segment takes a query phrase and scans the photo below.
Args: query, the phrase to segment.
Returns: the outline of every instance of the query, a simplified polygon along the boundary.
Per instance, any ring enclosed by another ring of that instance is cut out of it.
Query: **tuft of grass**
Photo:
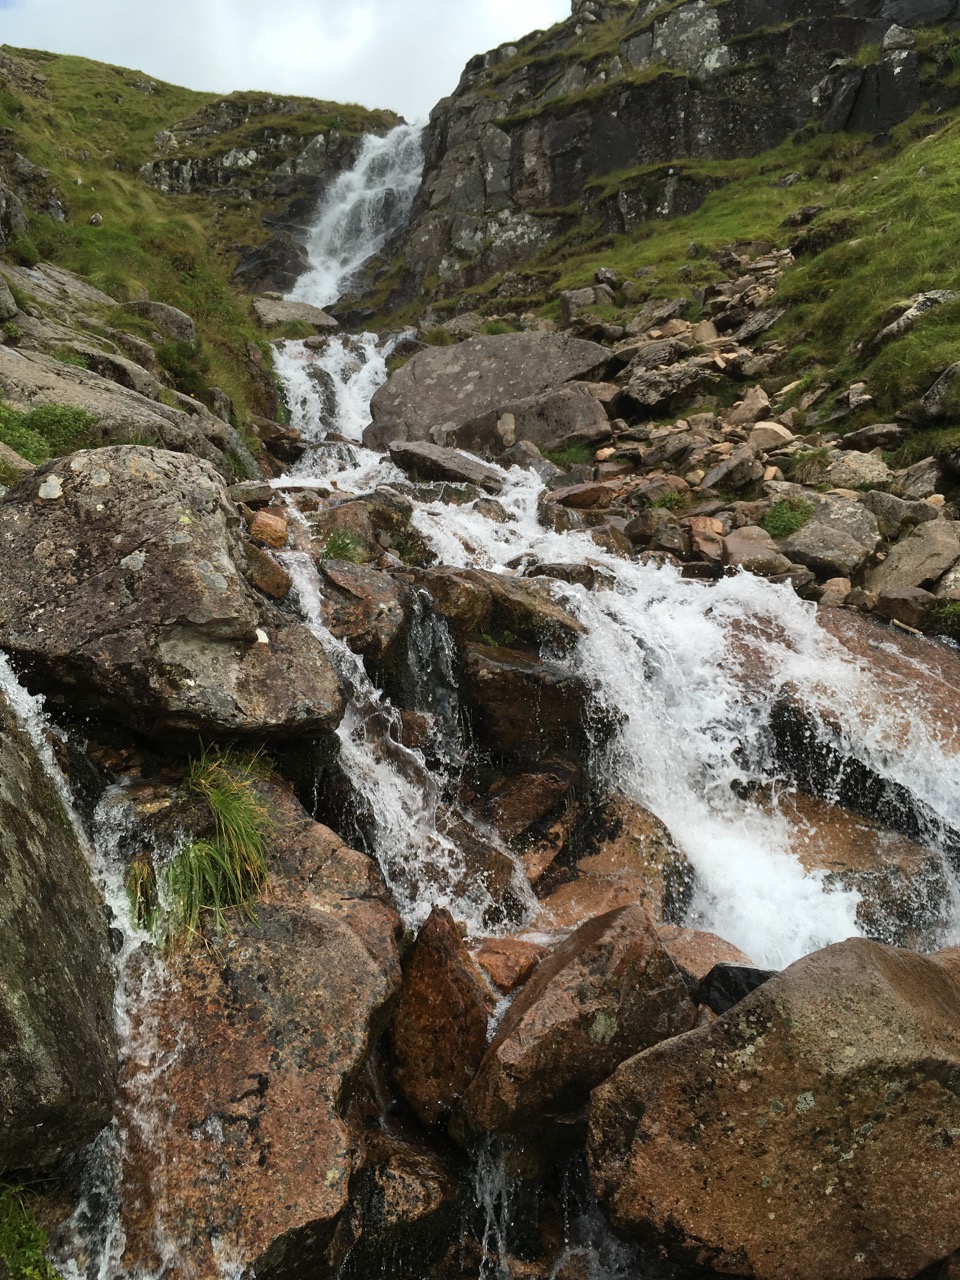
[[[938,602],[931,607],[925,622],[925,630],[932,633],[946,636],[956,641],[960,641],[960,601],[951,600]]]
[[[458,341],[452,334],[442,327],[439,326],[422,330],[417,335],[420,341],[428,345],[439,346],[444,346],[455,345]]]
[[[814,507],[808,500],[796,498],[789,498],[774,502],[763,521],[763,529],[774,538],[783,538],[795,533],[807,523],[814,513]]]
[[[815,484],[823,477],[830,464],[830,452],[826,447],[799,451],[783,462],[782,467],[787,479],[800,484]]]
[[[361,539],[348,531],[333,531],[326,540],[321,553],[321,558],[327,560],[339,560],[357,564],[366,562],[367,556]]]
[[[591,465],[594,461],[593,453],[588,447],[580,445],[573,445],[558,451],[543,451],[543,456],[549,461],[565,469],[579,465]]]
[[[671,511],[676,511],[686,507],[688,500],[685,495],[675,490],[670,489],[651,501],[646,505],[652,509],[663,509]]]
[[[57,1280],[57,1272],[45,1256],[48,1241],[47,1236],[38,1223],[30,1202],[29,1193],[23,1185],[8,1184],[0,1186],[0,1263],[8,1280]]]
[[[254,788],[254,782],[270,770],[260,756],[244,757],[235,752],[209,750],[192,762],[186,787],[206,801],[214,823],[214,837],[189,840],[168,865],[164,873],[165,929],[168,946],[174,946],[194,936],[205,916],[211,916],[217,928],[224,927],[226,910],[235,909],[248,919],[256,919],[253,902],[266,888],[268,877],[266,838],[270,819]]]

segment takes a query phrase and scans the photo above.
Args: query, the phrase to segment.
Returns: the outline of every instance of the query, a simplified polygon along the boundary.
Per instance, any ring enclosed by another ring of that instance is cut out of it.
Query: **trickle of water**
[[[402,124],[383,137],[365,136],[355,167],[340,174],[329,190],[321,206],[307,245],[311,269],[297,281],[288,297],[322,307],[330,305],[345,293],[360,266],[406,223],[421,181],[423,157],[422,144],[423,126]]]

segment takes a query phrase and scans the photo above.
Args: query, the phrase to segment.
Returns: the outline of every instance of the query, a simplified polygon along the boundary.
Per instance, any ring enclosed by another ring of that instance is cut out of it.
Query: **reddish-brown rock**
[[[881,1276],[907,1280],[960,1247],[960,1172],[955,1136],[960,1129],[960,952],[924,957],[854,938],[806,957],[764,984],[712,1024],[648,1050],[625,1063],[592,1095],[588,1154],[593,1182],[619,1233],[663,1247],[677,1260],[756,1280],[865,1280]]]
[[[712,932],[688,929],[674,925],[663,925],[658,927],[658,933],[666,949],[682,974],[692,983],[700,982],[718,963],[752,966],[752,960],[735,946]]]
[[[540,962],[549,952],[549,948],[541,944],[514,937],[484,939],[474,952],[475,959],[495,984],[504,992],[511,993],[524,983],[532,974]]]
[[[465,1096],[463,1109],[467,1122],[476,1129],[509,1131],[535,1124],[545,1114],[574,1110],[585,1102],[590,1089],[604,1079],[617,1064],[643,1047],[690,1029],[696,1016],[680,974],[664,949],[644,908],[631,906],[589,921],[563,942],[538,968],[508,1011]]]
[[[370,567],[337,560],[323,560],[320,566],[324,582],[322,609],[323,620],[333,634],[344,641],[355,652],[379,661],[386,658],[406,625],[409,592],[388,575]]]
[[[537,823],[552,813],[570,793],[573,783],[570,768],[558,768],[504,777],[489,790],[485,808],[494,827],[505,840],[513,840],[525,834]]]
[[[490,993],[449,912],[437,908],[426,921],[404,965],[403,986],[391,1028],[396,1081],[423,1124],[433,1125],[449,1114],[470,1083],[486,1049],[488,1016],[492,1005]]]
[[[288,535],[288,524],[285,518],[275,511],[259,510],[253,517],[249,525],[250,536],[255,540],[273,548],[280,549],[286,547]]]

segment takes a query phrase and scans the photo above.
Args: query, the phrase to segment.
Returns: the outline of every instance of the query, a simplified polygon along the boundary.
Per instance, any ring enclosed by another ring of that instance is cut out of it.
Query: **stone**
[[[760,421],[753,427],[748,438],[748,442],[753,448],[766,452],[773,451],[787,444],[795,438],[794,433],[780,423]]]
[[[723,563],[727,568],[740,569],[765,577],[773,577],[788,571],[792,561],[781,552],[773,538],[761,527],[748,525],[732,531],[723,539]]]
[[[592,447],[611,438],[610,420],[602,404],[590,390],[590,384],[575,382],[550,391],[503,404],[494,422],[492,416],[456,430],[449,438],[450,443],[487,456],[497,457],[519,442],[530,442],[547,451],[559,451],[576,445]]]
[[[841,577],[828,579],[824,584],[818,603],[824,607],[842,607],[853,589],[850,579]]]
[[[487,817],[504,840],[513,841],[529,832],[534,825],[541,822],[569,797],[574,783],[570,768],[559,765],[555,768],[545,767],[535,772],[506,776],[493,785],[487,794],[484,810]]]
[[[322,331],[331,331],[339,328],[339,322],[325,311],[307,302],[287,300],[278,300],[265,297],[258,297],[253,300],[253,310],[257,320],[262,327],[270,328],[293,323],[304,323]]]
[[[882,42],[882,48],[884,52],[911,49],[916,46],[916,34],[894,23],[887,31]]]
[[[269,547],[282,550],[286,547],[288,538],[288,522],[280,513],[273,511],[258,511],[250,522],[249,531],[251,538]]]
[[[600,345],[560,334],[528,332],[491,336],[478,336],[452,347],[431,347],[411,358],[374,396],[371,404],[372,424],[363,435],[366,446],[380,449],[395,441],[430,441],[443,445],[449,435],[480,420],[497,422],[503,405],[541,393],[604,368],[610,353]]]
[[[932,585],[960,559],[960,528],[952,521],[937,519],[919,525],[898,541],[889,551],[885,560],[865,575],[864,586],[868,591],[878,594],[887,590]]]
[[[528,441],[521,440],[499,456],[499,464],[506,468],[517,466],[524,470],[533,470],[546,484],[564,474],[562,468],[546,459],[535,445]]]
[[[627,409],[638,414],[655,415],[665,414],[681,408],[693,396],[709,393],[721,379],[713,364],[699,358],[673,365],[669,368],[638,373],[624,386],[621,397]]]
[[[897,495],[906,500],[921,501],[937,494],[943,482],[942,468],[936,459],[931,457],[921,461],[904,470],[894,473],[894,484]]]
[[[867,452],[877,449],[886,450],[895,450],[906,437],[906,429],[895,423],[878,423],[858,429],[843,436],[837,445],[840,449]]]
[[[12,320],[18,313],[18,307],[13,295],[5,278],[0,274],[0,324]]]
[[[404,471],[415,476],[431,479],[474,484],[490,493],[499,493],[503,486],[503,475],[496,469],[457,449],[444,447],[426,442],[414,442],[392,441],[389,446],[390,459]]]
[[[197,340],[196,327],[191,317],[177,308],[164,303],[146,300],[135,300],[122,304],[122,309],[130,314],[142,317],[157,328],[165,337],[194,346]]]
[[[748,390],[744,398],[724,415],[725,422],[731,426],[745,426],[754,424],[763,420],[763,416],[770,407],[770,398],[761,386],[754,386]]]
[[[500,990],[508,994],[514,992],[528,980],[542,959],[549,954],[549,946],[515,937],[484,939],[474,951],[475,960]]]
[[[924,418],[929,421],[935,421],[950,415],[955,400],[957,379],[960,375],[960,361],[948,367],[921,399],[920,406]]]
[[[781,799],[779,809],[791,828],[791,846],[807,872],[823,873],[826,887],[852,890],[858,894],[857,921],[864,934],[874,941],[915,948],[928,946],[945,922],[949,909],[949,888],[943,856],[861,815],[799,792]]]
[[[710,469],[703,478],[699,487],[703,490],[720,488],[739,489],[762,477],[763,468],[757,459],[757,449],[751,444],[745,444],[736,449]]]
[[[889,541],[894,541],[905,531],[927,521],[937,519],[937,512],[923,501],[908,501],[878,490],[872,490],[864,496],[864,505],[876,516],[881,535]]]
[[[693,868],[664,825],[653,813],[623,794],[614,794],[590,813],[583,854],[576,863],[577,879],[559,887],[545,899],[539,920],[546,927],[575,927],[590,917],[624,906],[642,904],[656,922],[683,920],[695,888]]]
[[[676,925],[658,925],[658,933],[663,944],[689,986],[693,986],[707,975],[719,963],[750,965],[750,959],[737,947],[709,931],[695,930]]]
[[[427,918],[404,965],[403,983],[391,1030],[395,1080],[421,1122],[431,1127],[450,1114],[470,1083],[486,1051],[488,1018],[493,1004],[490,993],[449,912],[438,908]]]
[[[690,990],[691,1000],[718,1015],[724,1013],[738,1004],[748,995],[775,975],[775,971],[759,969],[754,966],[728,962],[719,962]]]
[[[510,632],[520,639],[534,645],[545,643],[567,649],[585,632],[585,627],[553,596],[549,578],[519,579],[483,570],[440,567],[419,572],[415,577],[433,596],[437,612],[448,621],[455,634],[461,637],[489,632]]]
[[[960,1065],[960,953],[918,956],[854,938],[808,956],[761,986],[712,1024],[660,1044],[626,1062],[594,1092],[591,1102],[588,1161],[594,1186],[618,1233],[664,1247],[674,1259],[763,1280],[843,1280],[882,1275],[911,1277],[958,1249],[960,1222],[952,1206],[960,1191],[960,1170],[945,1139],[960,1123],[960,1103],[952,1084]],[[816,1231],[810,1230],[812,1204],[816,1204]]]
[[[552,490],[548,498],[549,502],[576,509],[593,509],[609,507],[614,502],[615,490],[606,483],[587,482],[579,484],[569,485]]]
[[[814,508],[813,516],[797,532],[776,541],[780,551],[792,562],[805,565],[821,577],[854,577],[878,549],[881,541],[876,518],[864,505],[848,498],[810,493],[808,499]]]
[[[549,752],[576,746],[583,732],[585,709],[589,699],[588,688],[560,664],[542,659],[520,649],[469,642],[463,645],[461,690],[465,700],[474,708],[476,729],[483,740],[495,745],[497,751],[534,753],[538,759]],[[523,716],[516,715],[519,706],[524,708]]]
[[[661,944],[646,912],[640,906],[619,909],[589,921],[563,941],[539,966],[506,1013],[465,1096],[462,1110],[468,1123],[475,1129],[508,1132],[537,1125],[544,1115],[573,1111],[584,1103],[591,1088],[607,1077],[617,1064],[646,1046],[691,1028],[695,1015],[681,976]]]
[[[324,622],[333,635],[346,642],[351,650],[377,662],[386,660],[405,631],[410,618],[411,600],[408,590],[389,575],[365,565],[356,565],[345,561],[322,560],[320,568],[324,582],[320,613]]]
[[[342,714],[343,700],[338,679],[322,646],[305,626],[253,592],[242,575],[245,559],[236,527],[240,521],[214,468],[192,456],[136,446],[123,446],[78,453],[44,465],[0,502],[0,645],[30,667],[32,683],[54,691],[74,708],[108,713],[152,736],[205,733],[269,736],[313,735],[334,729]]]
[[[4,662],[0,692],[0,849],[4,870],[0,883],[0,912],[5,923],[0,935],[0,1015],[4,1026],[0,1049],[0,1098],[4,1116],[0,1132],[0,1170],[37,1170],[88,1144],[110,1120],[117,1076],[118,1049],[113,1020],[113,982],[105,915],[90,873],[87,850],[77,822],[67,810],[45,739],[17,709],[23,697]]]
[[[881,449],[877,448],[871,452],[849,451],[829,467],[824,478],[827,483],[836,488],[854,489],[863,486],[877,487],[886,484],[891,479],[892,473],[883,458]]]
[[[0,477],[10,483],[14,483],[30,474],[36,469],[34,464],[22,457],[6,444],[0,442]]]
[[[245,576],[254,587],[272,599],[279,600],[285,599],[292,588],[292,578],[288,571],[266,550],[251,543],[245,546]]]
[[[903,311],[899,317],[884,327],[868,344],[869,349],[875,350],[887,344],[914,326],[922,316],[932,310],[956,300],[960,295],[950,290],[934,290],[917,295]]]

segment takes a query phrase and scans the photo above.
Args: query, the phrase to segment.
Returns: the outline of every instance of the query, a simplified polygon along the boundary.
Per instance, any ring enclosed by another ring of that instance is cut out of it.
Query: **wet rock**
[[[866,936],[877,942],[916,947],[930,943],[949,910],[947,874],[942,855],[851,811],[799,793],[781,802],[780,809],[791,825],[791,845],[807,872],[824,872],[826,886],[856,891],[861,897],[857,907],[857,921]]]
[[[878,594],[886,590],[932,585],[960,559],[960,530],[953,521],[934,520],[919,525],[892,547],[882,563],[867,573],[863,584],[867,590]]]
[[[521,440],[499,456],[499,464],[506,468],[517,466],[524,470],[533,470],[546,484],[563,474],[562,468],[544,458],[539,449],[529,441]]]
[[[887,1275],[911,1277],[958,1248],[960,1221],[951,1207],[960,1190],[960,1171],[945,1138],[960,1123],[960,1106],[952,1082],[960,1066],[960,959],[955,951],[925,958],[855,939],[809,955],[763,985],[712,1024],[653,1048],[623,1064],[592,1096],[588,1155],[592,1177],[618,1233],[662,1246],[677,1260],[765,1280],[815,1280]],[[809,1230],[814,1203],[818,1229]]]
[[[584,924],[544,960],[508,1010],[464,1099],[464,1114],[469,1124],[478,1129],[509,1131],[535,1124],[543,1114],[572,1111],[582,1105],[590,1091],[624,1058],[644,1047],[689,1029],[695,1016],[680,975],[661,944],[645,910],[635,907],[614,911]]]
[[[325,583],[322,605],[322,615],[325,623],[333,634],[346,642],[353,651],[376,661],[383,661],[390,653],[406,627],[411,603],[410,593],[390,576],[366,566],[335,560],[323,560],[320,567]]]
[[[90,874],[87,855],[48,768],[4,691],[0,691],[0,849],[4,870],[0,883],[0,910],[5,924],[0,934],[0,1015],[4,1030],[0,1046],[0,1097],[4,1118],[0,1133],[0,1169],[38,1169],[89,1143],[110,1119],[117,1074],[117,1046],[113,1023],[113,975],[108,951],[106,919]]]
[[[727,1012],[753,991],[774,976],[776,971],[765,970],[733,962],[719,962],[690,990],[691,1000],[707,1008],[717,1015]]]
[[[549,954],[549,946],[514,937],[484,939],[474,951],[475,960],[500,990],[510,994],[527,981],[542,959]]]
[[[588,852],[576,862],[578,878],[558,888],[544,900],[540,921],[546,927],[574,927],[587,919],[622,906],[642,904],[656,921],[678,921],[683,918],[693,893],[694,875],[692,866],[663,823],[653,813],[624,795],[613,795],[589,816]]]
[[[748,966],[752,963],[746,955],[731,943],[710,932],[690,929],[675,925],[659,925],[658,930],[660,939],[690,987],[700,981],[717,965],[723,963]]]
[[[31,678],[78,707],[106,711],[152,735],[205,732],[259,735],[317,734],[336,726],[343,708],[339,682],[323,649],[309,630],[254,593],[242,576],[243,551],[235,526],[240,522],[213,467],[187,455],[131,446],[79,453],[45,465],[11,492],[0,506],[0,643],[29,667]]]
[[[605,508],[612,505],[615,495],[614,490],[606,484],[589,482],[572,485],[568,485],[552,490],[548,498],[549,502],[579,510],[586,509]]]
[[[585,627],[552,595],[548,579],[518,579],[483,570],[459,570],[442,567],[417,573],[416,580],[433,594],[437,610],[450,624],[456,635],[461,637],[486,633],[509,635],[534,645],[546,642],[567,649],[585,631]]]
[[[279,600],[286,598],[292,587],[292,578],[285,568],[267,551],[251,543],[244,548],[246,561],[245,575],[250,583],[272,599]]]
[[[392,441],[389,446],[390,459],[408,474],[434,480],[447,480],[473,484],[491,493],[499,493],[503,486],[503,477],[497,470],[458,450],[423,442],[405,443],[401,441]]]
[[[555,768],[544,767],[535,772],[508,776],[500,780],[488,791],[484,808],[489,819],[504,840],[511,841],[528,833],[533,826],[547,817],[570,796],[576,780],[568,766],[559,765]]]
[[[288,536],[288,522],[280,513],[273,511],[258,511],[249,522],[249,531],[251,538],[269,547],[282,550],[286,547]]]
[[[580,741],[589,692],[582,682],[559,665],[518,649],[468,642],[463,647],[462,692],[473,709],[478,729],[497,750],[509,753],[535,751],[538,758],[554,750],[561,750]],[[524,707],[524,716],[517,716],[517,707]]]
[[[457,429],[497,423],[502,405],[538,394],[599,369],[607,363],[610,354],[600,345],[560,335],[527,332],[493,336],[477,336],[453,347],[432,347],[411,358],[374,396],[371,406],[373,423],[363,435],[366,446],[380,449],[392,442],[429,440],[441,445]]]
[[[780,551],[792,562],[806,566],[822,577],[854,577],[864,566],[872,554],[879,548],[881,540],[876,519],[864,505],[850,499],[810,493],[809,500],[815,509],[811,519],[794,533],[776,541]]]
[[[488,1018],[492,1008],[492,997],[449,912],[436,908],[423,926],[404,966],[403,985],[391,1029],[395,1079],[422,1124],[435,1125],[452,1111],[473,1078],[486,1049]]]

